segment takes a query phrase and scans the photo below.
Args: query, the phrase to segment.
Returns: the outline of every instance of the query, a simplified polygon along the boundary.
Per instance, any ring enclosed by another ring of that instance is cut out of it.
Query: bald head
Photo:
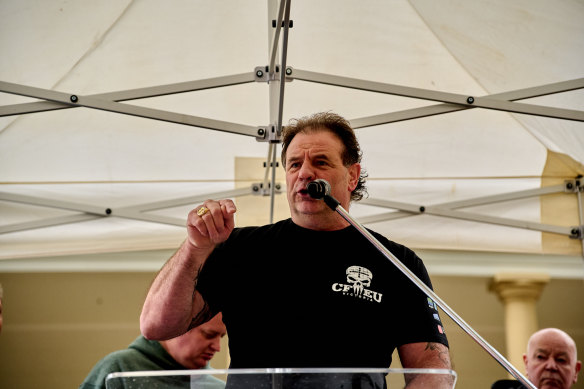
[[[567,333],[559,329],[555,328],[545,328],[534,333],[530,338],[528,342],[527,351],[528,353],[540,344],[542,340],[547,341],[554,341],[565,346],[566,350],[573,353],[574,359],[577,359],[577,350],[575,342]]]
[[[535,384],[539,389],[557,388],[564,389],[569,389],[577,380],[577,376],[581,366],[581,362],[577,360],[577,351],[575,341],[565,332],[556,328],[547,328],[536,332],[531,336],[528,342],[526,355],[524,353],[524,360],[527,376],[531,382]]]

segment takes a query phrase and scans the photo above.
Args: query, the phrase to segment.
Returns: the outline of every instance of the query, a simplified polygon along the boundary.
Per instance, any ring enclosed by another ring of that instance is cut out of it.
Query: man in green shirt
[[[106,388],[106,379],[109,373],[119,372],[165,370],[177,370],[209,368],[209,362],[216,352],[220,351],[220,340],[227,332],[222,320],[222,316],[220,312],[211,320],[178,337],[163,341],[155,341],[147,339],[141,335],[126,349],[116,351],[106,356],[96,364],[79,388],[84,389]],[[150,387],[156,384],[162,385],[166,388],[191,388],[191,380],[190,376],[171,375],[164,376],[140,377],[136,383],[140,383],[139,387]],[[221,380],[209,375],[193,376],[193,383],[192,388],[201,389],[223,389],[226,384]],[[124,381],[130,378],[114,378],[108,385],[114,387],[125,387]]]

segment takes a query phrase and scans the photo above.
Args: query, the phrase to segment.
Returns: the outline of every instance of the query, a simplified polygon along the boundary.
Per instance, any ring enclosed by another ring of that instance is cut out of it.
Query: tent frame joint
[[[268,142],[273,144],[277,144],[281,142],[281,132],[277,131],[276,125],[269,125],[267,126],[261,126],[257,127],[257,131],[256,140],[259,142]]]
[[[570,234],[570,239],[575,239],[584,240],[584,225],[579,225],[581,226],[575,226],[571,227]]]
[[[280,65],[276,64],[272,70],[269,65],[258,66],[254,68],[255,82],[264,82],[268,83],[274,81],[280,81],[281,79]],[[285,72],[285,81],[290,83],[294,79],[290,77],[293,72],[293,67],[287,66]]]
[[[579,176],[575,179],[571,180],[565,180],[564,182],[565,188],[565,192],[568,193],[580,193],[584,192],[584,181],[583,181],[581,176]]]
[[[252,195],[261,196],[270,196],[271,194],[271,182],[268,182],[266,187],[263,183],[252,183],[251,186],[251,193]],[[282,192],[282,185],[279,183],[275,183],[274,189],[274,193],[277,194],[281,194]]]

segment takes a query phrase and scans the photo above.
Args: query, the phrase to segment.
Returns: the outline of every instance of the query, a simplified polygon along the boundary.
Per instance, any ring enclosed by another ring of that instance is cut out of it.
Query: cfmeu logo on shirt
[[[369,289],[373,275],[369,269],[359,266],[351,266],[346,269],[347,284],[341,283],[335,283],[331,286],[333,291],[342,293],[344,295],[350,296],[380,303],[382,299],[382,294]]]

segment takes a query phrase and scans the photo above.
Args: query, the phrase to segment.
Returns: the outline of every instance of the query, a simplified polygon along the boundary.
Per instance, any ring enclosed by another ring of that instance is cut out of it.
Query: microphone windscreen
[[[330,195],[330,184],[326,180],[318,179],[311,182],[307,185],[307,191],[310,196],[315,199],[322,199],[326,195]]]

